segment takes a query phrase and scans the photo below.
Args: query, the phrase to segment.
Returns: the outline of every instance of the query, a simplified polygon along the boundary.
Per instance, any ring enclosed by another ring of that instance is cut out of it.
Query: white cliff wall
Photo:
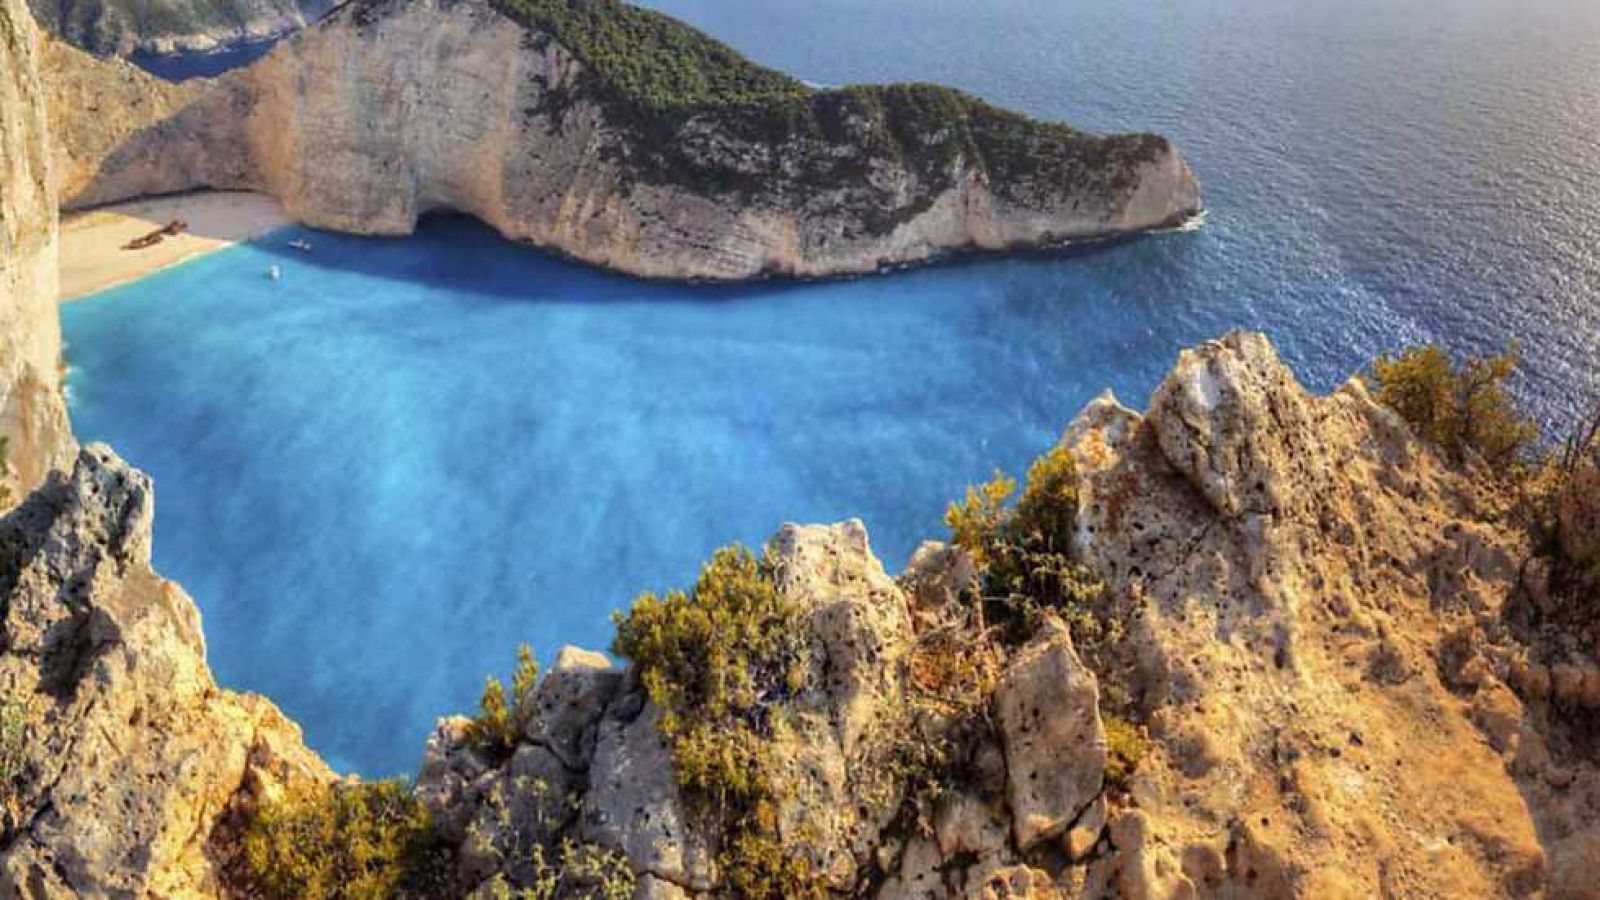
[[[0,484],[14,495],[39,484],[48,470],[69,460],[73,441],[59,387],[60,331],[55,307],[58,291],[56,250],[58,233],[55,189],[51,177],[45,121],[45,97],[38,71],[38,35],[26,5],[20,0],[0,0],[0,435],[9,441],[9,474],[0,477]]]

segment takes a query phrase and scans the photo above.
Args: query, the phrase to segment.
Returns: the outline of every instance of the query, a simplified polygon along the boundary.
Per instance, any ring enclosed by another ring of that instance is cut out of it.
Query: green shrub
[[[1527,491],[1533,498],[1535,509],[1535,536],[1537,549],[1550,561],[1550,589],[1558,604],[1546,610],[1567,621],[1585,621],[1600,605],[1600,525],[1600,408],[1590,414],[1564,443],[1562,449],[1538,469]]]
[[[534,845],[529,866],[533,883],[530,887],[513,888],[503,875],[497,873],[487,886],[488,900],[630,900],[635,893],[636,879],[624,855],[587,843],[563,841],[555,859],[551,861],[543,845]]]
[[[650,698],[664,713],[659,728],[672,745],[674,775],[690,811],[718,840],[718,860],[731,894],[756,900],[822,897],[827,894],[803,857],[783,843],[776,824],[784,787],[774,778],[771,745],[785,702],[804,686],[810,663],[808,632],[796,606],[783,598],[776,585],[770,560],[759,560],[743,547],[718,549],[703,570],[692,591],[641,595],[626,614],[618,614],[615,652],[632,661]]]
[[[530,646],[525,643],[519,645],[512,677],[512,695],[519,706],[532,696],[538,682],[539,668]]]
[[[1518,462],[1537,436],[1537,427],[1517,414],[1503,386],[1519,360],[1514,347],[1496,356],[1466,358],[1457,364],[1438,345],[1426,345],[1402,351],[1398,356],[1383,355],[1373,363],[1372,377],[1377,386],[1377,399],[1399,413],[1421,437],[1435,444],[1456,464],[1464,461],[1470,451],[1494,468],[1505,471]]]
[[[992,554],[998,552],[1001,535],[1011,516],[1008,504],[1016,489],[1016,481],[996,470],[993,479],[981,485],[969,486],[964,501],[950,504],[946,512],[945,520],[952,533],[952,541],[971,555],[975,565],[986,569],[993,561]]]
[[[1149,749],[1148,741],[1139,727],[1118,715],[1107,715],[1102,718],[1107,744],[1107,755],[1105,769],[1105,783],[1116,790],[1126,790],[1131,777],[1138,769]]]
[[[0,809],[15,811],[27,766],[28,733],[34,719],[34,706],[26,699],[0,698]]]
[[[716,551],[691,592],[673,591],[662,597],[647,593],[639,597],[626,614],[617,616],[616,652],[636,663],[646,690],[667,715],[666,728],[678,731],[680,714],[693,711],[698,720],[725,719],[766,709],[801,685],[808,658],[797,609],[778,592],[769,562],[757,560],[747,549],[735,546]]]
[[[1016,645],[1032,636],[1043,613],[1050,611],[1081,623],[1089,602],[1102,591],[1100,583],[1088,569],[1072,560],[1072,545],[1078,505],[1078,478],[1075,459],[1065,446],[1057,446],[1032,464],[1019,501],[1009,503],[1017,484],[1000,473],[990,483],[970,488],[964,501],[950,506],[945,516],[955,543],[970,553],[980,572],[980,630],[996,626],[1004,643]]]
[[[509,701],[504,684],[494,676],[488,677],[480,699],[478,716],[468,726],[467,739],[474,746],[495,758],[508,758],[516,746],[521,728],[517,715],[537,685],[538,665],[529,646],[523,643],[517,650],[517,661],[512,677],[512,691]]]
[[[1564,442],[1561,452],[1546,468],[1545,492],[1549,500],[1548,515],[1549,536],[1558,562],[1587,581],[1600,577],[1600,408],[1587,417]]]
[[[1581,461],[1566,475],[1557,498],[1556,521],[1558,548],[1565,562],[1572,567],[1573,573],[1590,582],[1600,580],[1600,460],[1590,457]]]
[[[245,855],[256,885],[265,897],[285,900],[383,900],[390,897],[439,897],[448,880],[447,857],[432,830],[426,810],[399,780],[357,784],[300,786],[258,809],[247,826],[244,839]]]

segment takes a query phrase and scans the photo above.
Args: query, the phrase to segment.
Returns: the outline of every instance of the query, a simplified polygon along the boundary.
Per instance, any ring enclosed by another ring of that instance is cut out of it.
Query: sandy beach
[[[276,200],[264,195],[245,192],[204,192],[133,201],[64,216],[61,225],[60,258],[61,300],[71,300],[145,276],[159,270],[261,235],[291,223]],[[123,249],[130,242],[178,219],[187,223],[187,230],[144,249]]]

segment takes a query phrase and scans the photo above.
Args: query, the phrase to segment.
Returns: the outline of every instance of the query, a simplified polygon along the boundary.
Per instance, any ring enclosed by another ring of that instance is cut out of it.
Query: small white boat
[[[305,252],[309,252],[313,249],[311,243],[302,239],[292,239],[288,244],[291,248]]]
[[[267,269],[266,273],[269,279],[276,281],[281,280],[281,271],[278,265],[272,265]]]

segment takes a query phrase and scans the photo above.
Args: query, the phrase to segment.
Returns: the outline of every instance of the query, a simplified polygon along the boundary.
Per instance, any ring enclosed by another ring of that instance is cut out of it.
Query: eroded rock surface
[[[35,898],[218,896],[222,872],[237,848],[229,845],[229,822],[265,794],[297,780],[330,780],[333,774],[302,745],[299,729],[264,698],[219,690],[206,667],[198,610],[178,586],[157,576],[149,567],[153,497],[148,478],[129,468],[102,445],[83,449],[70,476],[57,473],[0,523],[0,690],[8,717],[23,724],[18,776],[5,785],[0,848],[0,895]]]
[[[1124,653],[1130,693],[1149,720],[1156,753],[1131,786],[1132,809],[1112,814],[1109,839],[1120,851],[1090,865],[1091,882],[1140,896],[1466,897],[1533,896],[1544,882],[1545,856],[1529,801],[1508,768],[1511,756],[1475,723],[1473,706],[1441,683],[1435,659],[1450,630],[1492,623],[1515,586],[1516,561],[1527,554],[1521,533],[1506,525],[1499,495],[1447,466],[1354,381],[1327,398],[1307,395],[1260,335],[1236,334],[1185,352],[1143,418],[1103,398],[1082,415],[1066,436],[1085,472],[1080,539],[1084,553],[1109,580],[1129,629]]]
[[[40,76],[40,40],[30,14],[22,0],[0,1],[0,436],[8,440],[9,460],[0,460],[0,493],[9,493],[13,501],[42,482],[47,471],[71,460],[73,442],[59,385],[60,331],[55,307],[58,291],[56,193],[46,121],[47,86]]]
[[[173,89],[125,66],[64,52],[61,90],[53,103],[62,200],[68,207],[202,187],[265,190],[307,225],[357,233],[405,234],[423,214],[443,210],[471,213],[510,237],[614,269],[651,277],[729,279],[771,274],[813,276],[865,272],[961,251],[1038,246],[1172,225],[1200,210],[1199,186],[1175,146],[1154,134],[1098,137],[1031,122],[951,93],[814,91],[794,109],[757,111],[716,108],[647,116],[609,90],[577,53],[541,27],[512,20],[487,0],[357,0],[298,35],[246,70]],[[789,116],[813,124],[775,126]]]
[[[1017,654],[995,694],[995,706],[1006,755],[1009,806],[1017,848],[1027,851],[1048,839],[1060,837],[1102,794],[1107,742],[1100,717],[1097,679],[1080,660],[1072,644],[1070,630],[1057,620],[1049,620],[1034,640]]]

